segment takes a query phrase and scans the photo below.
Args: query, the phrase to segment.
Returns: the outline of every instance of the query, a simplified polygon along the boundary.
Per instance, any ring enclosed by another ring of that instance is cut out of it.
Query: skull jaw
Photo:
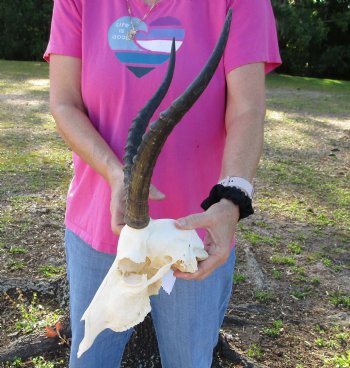
[[[121,232],[118,245],[118,255],[82,318],[85,322],[85,335],[79,347],[78,358],[90,348],[98,334],[107,328],[117,332],[125,331],[143,321],[151,309],[149,296],[158,294],[161,286],[163,276],[174,266],[184,272],[195,272],[197,268],[197,260],[208,258],[202,242],[195,230],[180,230],[175,227],[175,221],[170,219],[162,219],[160,220],[151,220],[148,226],[143,229],[134,229],[126,225]]]

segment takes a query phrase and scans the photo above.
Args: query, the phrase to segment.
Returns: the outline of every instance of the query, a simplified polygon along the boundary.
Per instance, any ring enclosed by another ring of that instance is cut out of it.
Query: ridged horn
[[[175,126],[192,106],[204,91],[215,72],[224,51],[227,41],[229,33],[232,15],[232,10],[230,9],[227,15],[224,26],[219,39],[207,63],[199,74],[182,95],[175,100],[167,110],[161,113],[157,121],[151,124],[149,131],[143,136],[136,155],[133,160],[133,164],[130,174],[130,180],[127,187],[126,194],[126,208],[124,218],[125,223],[131,227],[141,229],[147,226],[150,220],[148,202],[150,184],[154,166],[162,148],[167,138]]]
[[[131,126],[128,133],[127,142],[125,148],[125,154],[123,158],[124,164],[124,183],[126,189],[129,183],[133,160],[137,152],[137,150],[141,142],[149,122],[154,113],[164,98],[168,90],[172,80],[175,67],[176,52],[175,51],[175,38],[173,38],[169,63],[166,75],[160,87],[152,97],[140,111],[132,122]]]

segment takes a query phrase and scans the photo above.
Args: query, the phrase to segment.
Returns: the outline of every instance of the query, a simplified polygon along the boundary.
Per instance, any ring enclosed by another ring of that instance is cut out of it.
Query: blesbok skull
[[[202,94],[212,77],[218,65],[226,45],[231,21],[231,9],[228,14],[218,42],[206,65],[197,77],[181,96],[175,100],[167,110],[161,113],[157,121],[151,124],[149,131],[145,133],[150,119],[166,94],[171,82],[175,65],[175,44],[174,40],[167,74],[160,88],[140,112],[132,123],[129,133],[125,151],[124,164],[124,180],[126,195],[125,225],[119,239],[117,257],[82,318],[85,322],[85,335],[79,347],[78,357],[90,348],[98,334],[107,328],[117,332],[124,331],[143,321],[151,309],[149,296],[158,294],[164,275],[171,269],[178,269],[184,272],[196,272],[198,261],[206,259],[207,255],[202,242],[195,230],[180,230],[175,227],[175,221],[171,219],[150,220],[148,209],[148,200],[151,177],[158,156],[168,136],[176,125]]]

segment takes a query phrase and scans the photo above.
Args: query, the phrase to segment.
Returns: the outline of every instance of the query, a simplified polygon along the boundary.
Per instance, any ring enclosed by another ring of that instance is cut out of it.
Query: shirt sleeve
[[[80,58],[82,55],[82,35],[81,31],[82,25],[82,7],[79,0],[55,0],[54,3],[49,43],[43,57],[48,62],[51,54],[58,54]]]
[[[271,71],[281,64],[276,29],[276,24],[270,0],[227,0],[227,6],[232,8],[232,20],[230,33],[224,56],[225,74],[229,73],[232,70],[243,65],[260,62],[265,62],[265,72],[267,73]]]

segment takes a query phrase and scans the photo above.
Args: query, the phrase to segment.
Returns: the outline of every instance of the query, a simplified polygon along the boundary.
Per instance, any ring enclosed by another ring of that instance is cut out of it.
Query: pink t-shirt
[[[158,159],[151,182],[166,195],[166,200],[150,202],[150,214],[151,218],[176,218],[202,211],[199,205],[219,178],[225,137],[225,75],[233,69],[248,63],[264,62],[267,73],[280,64],[274,17],[269,0],[161,0],[143,21],[142,19],[149,9],[143,0],[129,0],[132,11],[134,27],[139,30],[134,40],[127,40],[127,34],[131,27],[126,0],[87,1],[83,0],[55,0],[50,40],[44,57],[48,61],[50,53],[82,58],[82,95],[89,117],[96,128],[108,143],[121,161],[129,126],[139,110],[158,88],[166,72],[172,38],[175,37],[177,51],[175,72],[171,87],[152,120],[184,91],[204,65],[212,51],[221,31],[228,8],[232,6],[233,14],[230,35],[224,56],[213,78],[205,92],[170,135]],[[73,152],[74,174],[67,197],[66,226],[94,248],[103,252],[116,253],[117,239],[110,228],[110,188],[106,181]]]

